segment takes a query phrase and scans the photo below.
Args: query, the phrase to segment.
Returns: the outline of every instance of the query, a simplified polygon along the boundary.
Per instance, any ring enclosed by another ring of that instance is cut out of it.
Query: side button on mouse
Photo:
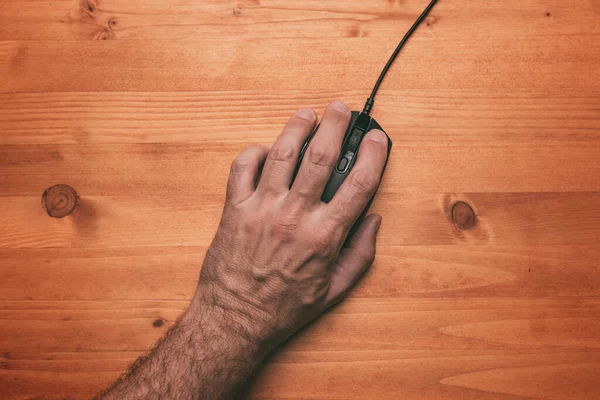
[[[346,172],[349,162],[348,158],[344,157],[339,161],[339,162],[336,168],[336,171],[340,173],[342,173]]]

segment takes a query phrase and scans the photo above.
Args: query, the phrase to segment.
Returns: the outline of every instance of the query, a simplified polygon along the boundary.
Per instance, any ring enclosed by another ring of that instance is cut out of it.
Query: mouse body
[[[386,166],[389,158],[392,146],[392,141],[375,119],[366,114],[354,111],[351,114],[351,119],[343,140],[339,159],[323,192],[321,200],[326,203],[330,201],[348,176],[356,163],[360,145],[365,135],[371,130],[376,129],[383,131],[388,139],[388,149],[386,161]],[[299,157],[294,178],[298,171],[306,151],[311,141],[319,127],[317,127],[304,144]],[[357,223],[358,224],[366,214],[373,200],[373,196],[363,212]],[[353,232],[357,225],[350,231]]]

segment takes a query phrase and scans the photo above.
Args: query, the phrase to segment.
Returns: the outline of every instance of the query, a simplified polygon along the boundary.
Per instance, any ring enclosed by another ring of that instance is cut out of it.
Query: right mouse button
[[[342,157],[344,158],[341,158],[336,168],[336,170],[338,173],[342,173],[346,172],[349,163],[349,159],[346,157]]]

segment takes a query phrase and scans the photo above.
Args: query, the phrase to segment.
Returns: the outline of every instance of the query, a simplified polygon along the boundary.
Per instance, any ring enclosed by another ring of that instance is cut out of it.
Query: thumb
[[[364,272],[370,267],[374,260],[376,249],[376,236],[381,224],[382,219],[381,215],[373,214],[363,220],[358,229],[351,239],[347,247],[342,250],[338,259],[332,275],[329,291],[326,300],[326,306],[329,307],[340,301],[351,287],[356,283]]]

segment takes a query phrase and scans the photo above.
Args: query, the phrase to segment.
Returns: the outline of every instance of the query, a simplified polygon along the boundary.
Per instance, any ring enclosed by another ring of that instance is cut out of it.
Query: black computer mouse
[[[435,5],[438,0],[431,0],[427,7],[417,19],[400,42],[382,71],[369,97],[366,102],[362,112],[352,111],[351,120],[345,134],[339,159],[335,168],[326,186],[322,195],[322,201],[328,203],[334,196],[345,180],[354,166],[356,161],[360,145],[364,137],[370,130],[378,129],[384,132],[388,140],[388,151],[386,161],[386,167],[392,147],[392,141],[374,118],[370,117],[370,113],[375,101],[375,97],[387,73],[401,50],[408,40]],[[317,130],[315,130],[305,143],[301,151],[294,175],[294,180],[302,162],[303,158],[312,138]],[[375,195],[373,195],[362,214],[354,225],[349,234],[348,238],[350,238],[368,211]]]
[[[352,111],[349,125],[346,131],[341,150],[340,157],[332,174],[325,188],[321,198],[323,202],[328,203],[334,196],[345,180],[356,163],[359,147],[365,135],[371,130],[376,129],[383,131],[388,139],[388,151],[386,161],[386,167],[392,147],[392,141],[375,119],[364,113]],[[303,159],[305,153],[311,141],[318,129],[318,126],[304,144],[299,157],[294,178],[295,178]],[[371,199],[355,225],[351,231],[350,237],[355,230],[368,211],[375,195]]]

